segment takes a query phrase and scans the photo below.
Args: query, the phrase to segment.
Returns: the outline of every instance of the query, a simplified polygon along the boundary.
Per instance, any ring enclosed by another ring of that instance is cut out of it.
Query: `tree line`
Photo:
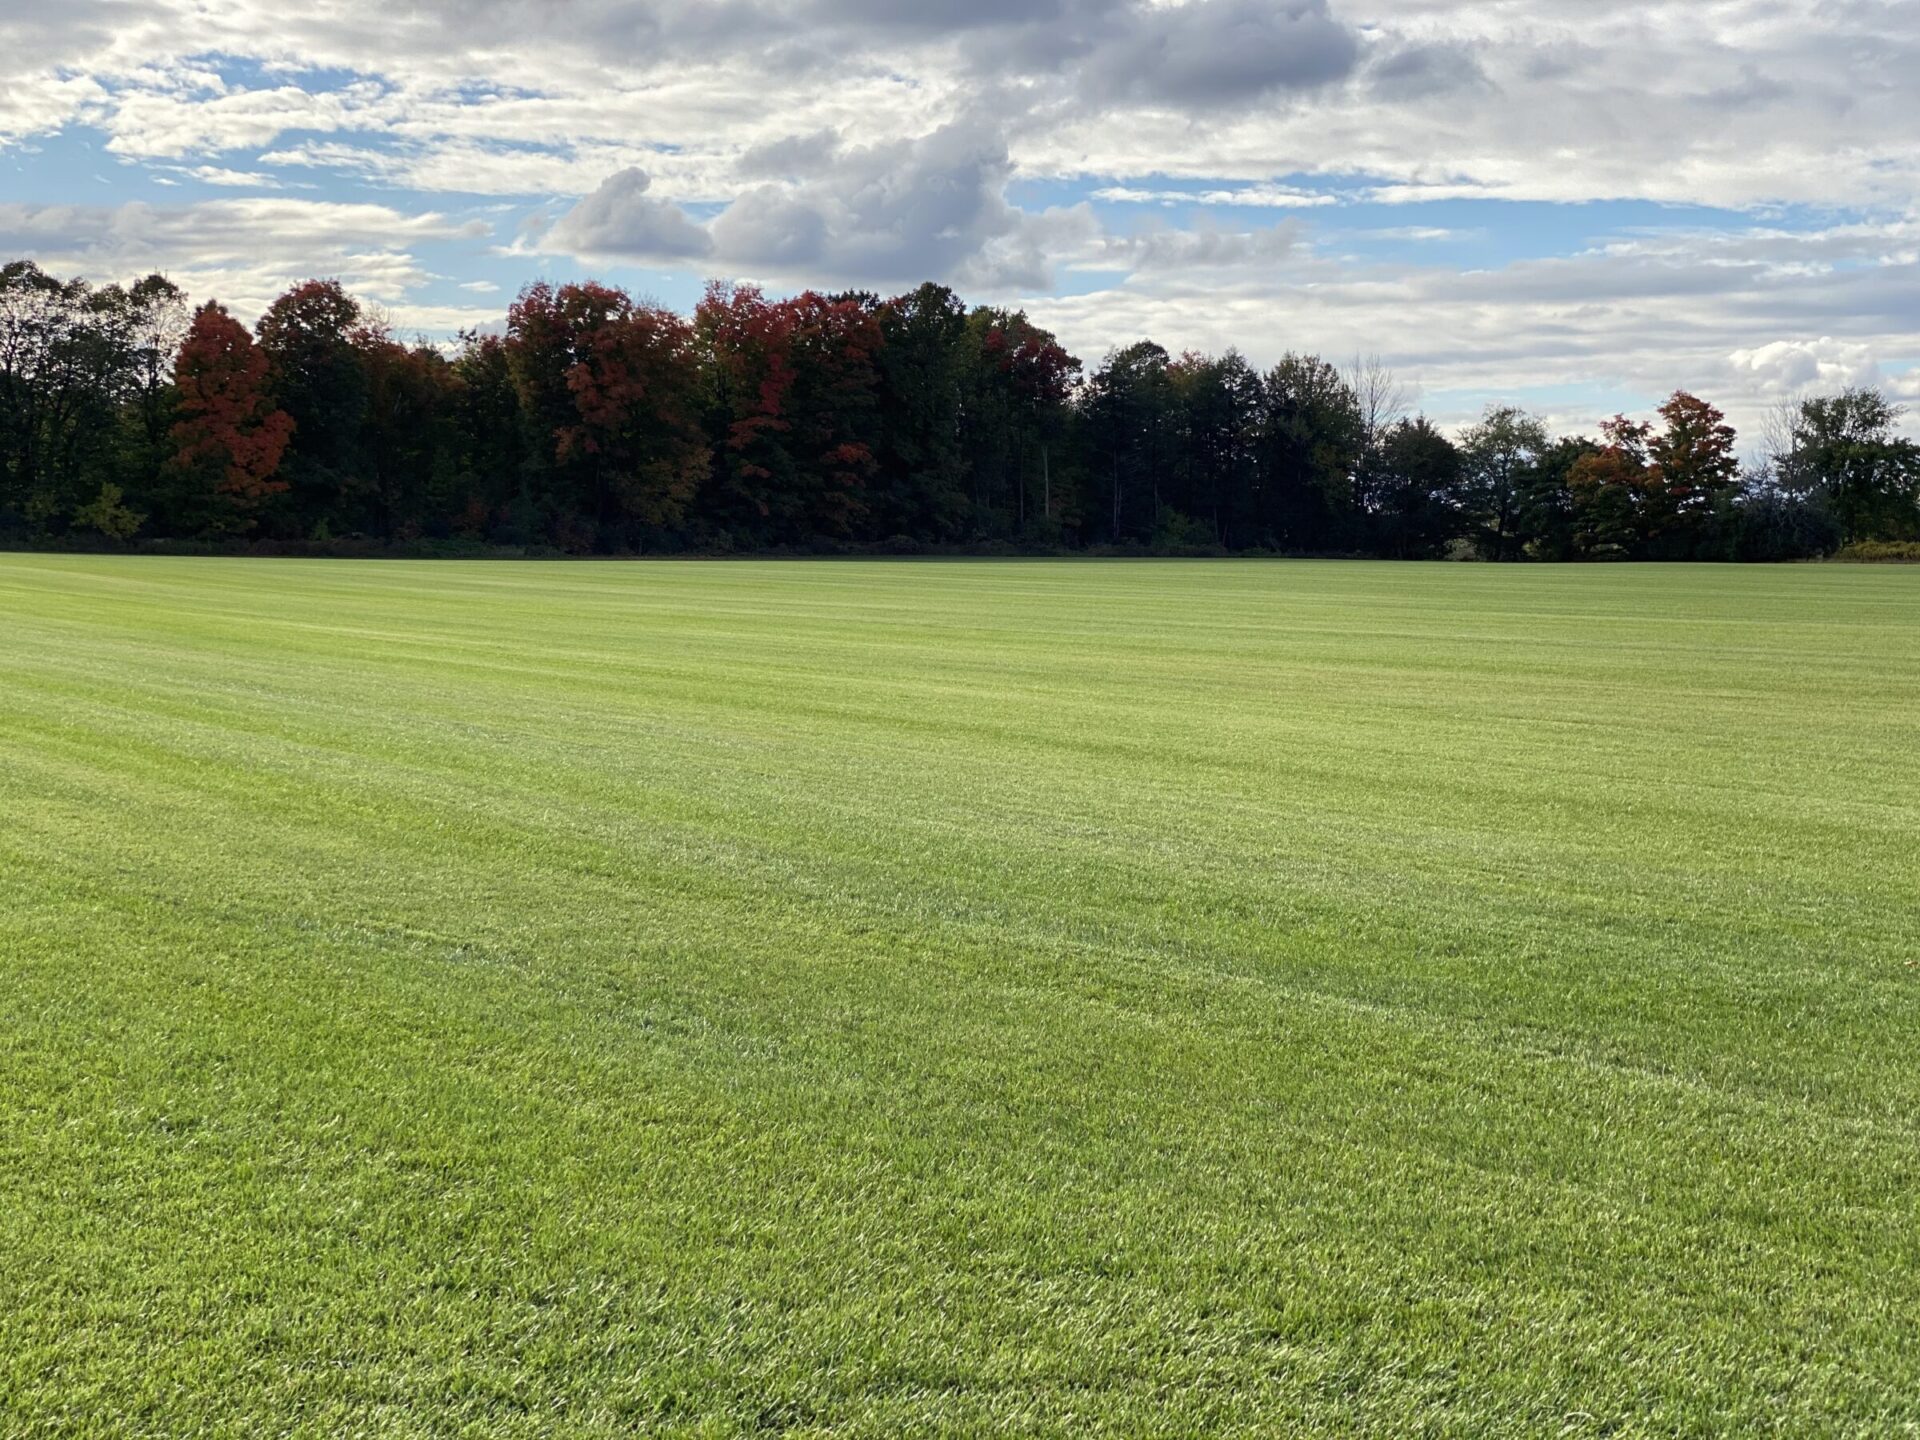
[[[1175,355],[1147,340],[1111,352],[1092,373],[1022,311],[967,304],[936,283],[890,299],[856,292],[771,299],[754,286],[712,284],[690,318],[597,283],[529,285],[510,307],[503,334],[468,332],[453,347],[406,341],[332,279],[295,284],[247,328],[216,301],[198,306],[162,275],[98,287],[17,261],[0,268],[0,540],[31,544],[201,543],[219,546],[530,548],[580,554],[1030,548],[1534,559],[1780,559],[1819,555],[1848,542],[1920,539],[1920,448],[1899,435],[1900,408],[1867,387],[1807,398],[1774,414],[1758,461],[1743,466],[1724,414],[1697,396],[1677,391],[1649,422],[1614,416],[1589,436],[1557,436],[1524,408],[1497,404],[1456,436],[1414,413],[1384,367],[1291,353],[1263,372],[1238,353]]]

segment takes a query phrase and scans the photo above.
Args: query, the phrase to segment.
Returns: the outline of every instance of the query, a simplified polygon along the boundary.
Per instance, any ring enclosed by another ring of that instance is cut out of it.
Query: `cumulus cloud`
[[[190,167],[181,167],[178,173],[203,184],[226,188],[278,189],[281,183],[275,176],[259,171],[241,171],[226,167],[210,165],[201,165]]]
[[[792,256],[841,276],[889,282],[958,274],[996,239],[1017,227],[1021,218],[1004,196],[1012,166],[1004,139],[984,123],[955,122],[916,139],[884,142],[840,151],[826,168],[774,198],[766,189],[754,191],[720,216],[713,229],[722,254],[753,264],[758,257]]]
[[[805,135],[787,136],[749,146],[741,154],[735,168],[742,177],[755,180],[796,179],[817,175],[827,167],[842,148],[841,138],[833,129],[820,129]]]
[[[111,44],[120,15],[111,0],[10,0],[0,17],[0,72],[20,78],[39,73],[49,76],[67,67],[74,56],[99,52]]]
[[[1884,379],[1871,347],[1857,342],[1839,341],[1828,335],[1809,340],[1784,340],[1732,351],[1727,358],[1729,370],[1751,381],[1758,391],[1785,397],[1813,391],[1831,391],[1854,385],[1879,385]]]
[[[541,251],[659,263],[691,258],[758,279],[883,286],[934,278],[998,293],[1049,288],[1059,270],[1209,269],[1279,260],[1292,252],[1300,233],[1292,224],[1237,231],[1206,223],[1188,231],[1156,226],[1129,233],[1108,232],[1085,205],[1031,213],[1013,207],[1004,195],[1012,167],[1005,146],[991,126],[957,122],[920,138],[846,148],[830,137],[810,137],[803,153],[811,160],[803,180],[763,183],[745,191],[703,228],[678,207],[651,197],[646,173],[631,168],[609,178],[539,238]]]
[[[337,91],[314,94],[294,84],[211,94],[197,76],[182,85],[178,76],[153,76],[150,84],[128,87],[116,95],[108,148],[112,153],[141,158],[168,158],[226,152],[269,145],[288,130],[340,131],[378,126],[394,114],[398,104],[382,85],[368,81]]]
[[[887,8],[899,12],[891,27],[912,35],[953,38],[976,78],[1018,82],[1065,75],[1073,102],[1092,115],[1143,103],[1200,113],[1289,91],[1309,90],[1343,78],[1354,68],[1360,48],[1356,30],[1332,14],[1325,0],[1185,0],[1177,5],[1138,0],[1044,0],[1040,3],[965,4],[955,0],[915,7],[886,7],[873,0],[825,0],[830,9],[844,15],[867,15]],[[1057,99],[1061,88],[1049,83],[1040,92]]]
[[[262,197],[214,200],[191,206],[157,206],[136,202],[113,207],[0,202],[0,246],[19,248],[54,244],[68,249],[111,250],[186,244],[237,254],[256,252],[262,247],[319,243],[334,245],[382,244],[391,247],[425,239],[478,238],[488,234],[484,221],[454,219],[436,212],[406,213],[384,205]]]
[[[651,176],[636,166],[616,172],[563,216],[547,237],[553,247],[583,256],[656,262],[705,258],[713,249],[711,237],[676,205],[650,196]]]
[[[791,190],[767,184],[740,195],[713,223],[720,257],[726,262],[762,274],[824,272],[835,268],[828,253],[829,227],[824,211]]]
[[[646,173],[631,168],[608,179],[564,216],[540,241],[542,250],[653,261],[695,257],[754,278],[865,284],[900,283],[929,278],[1046,284],[1046,249],[1028,232],[1036,225],[1053,225],[1015,209],[1005,197],[1012,166],[1003,140],[989,125],[958,121],[920,137],[849,148],[830,136],[809,137],[800,152],[809,160],[804,179],[756,184],[738,195],[706,227],[697,226],[680,207],[650,197]]]

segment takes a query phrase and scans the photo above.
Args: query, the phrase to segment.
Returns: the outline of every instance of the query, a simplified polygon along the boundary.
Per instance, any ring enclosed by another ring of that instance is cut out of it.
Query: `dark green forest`
[[[251,331],[215,301],[198,305],[162,275],[101,287],[18,260],[0,269],[0,543],[74,548],[161,547],[292,553],[658,553],[1063,551],[1363,555],[1400,558],[1777,560],[1820,556],[1852,543],[1920,540],[1920,448],[1900,435],[1900,411],[1878,390],[1854,388],[1784,406],[1747,462],[1721,410],[1680,390],[1647,423],[1614,416],[1588,436],[1558,436],[1521,407],[1495,405],[1457,436],[1408,411],[1402,389],[1382,366],[1290,353],[1264,372],[1239,355],[1172,354],[1148,340],[1111,352],[1091,371],[1021,311],[969,306],[940,284],[886,300],[864,292],[772,299],[750,286],[713,285],[690,319],[597,283],[528,286],[511,307],[503,333],[466,333],[454,347],[407,341],[332,280],[299,283],[267,308]]]

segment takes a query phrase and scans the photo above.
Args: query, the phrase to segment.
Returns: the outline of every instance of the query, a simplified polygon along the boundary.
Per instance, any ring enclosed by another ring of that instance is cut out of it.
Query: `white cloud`
[[[651,177],[636,167],[615,173],[565,214],[537,243],[542,251],[658,263],[698,259],[753,278],[804,283],[903,284],[930,277],[989,286],[1049,285],[1047,237],[1061,235],[1061,221],[1018,212],[1004,197],[1011,167],[1004,144],[990,127],[961,121],[920,137],[865,146],[820,145],[804,179],[760,182],[742,191],[707,226],[697,226],[679,206],[653,197]]]
[[[363,82],[343,90],[315,94],[290,84],[272,88],[209,93],[194,79],[183,85],[176,75],[138,76],[149,83],[135,85],[118,92],[111,103],[109,152],[140,158],[170,158],[223,153],[266,146],[291,129],[333,132],[377,127],[398,113],[400,103],[376,82]]]
[[[295,281],[316,275],[338,277],[357,294],[393,307],[396,317],[410,326],[429,322],[408,308],[410,296],[435,278],[411,252],[410,246],[427,241],[484,238],[486,226],[433,213],[408,213],[380,205],[331,203],[279,197],[248,197],[171,207],[136,203],[114,206],[0,204],[0,253],[33,255],[46,268],[101,280],[130,278],[153,270],[164,271],[198,298],[218,298],[244,317],[251,317]]]
[[[1727,409],[1737,425],[1753,427],[1773,401],[1805,389],[1887,380],[1896,391],[1908,381],[1893,363],[1920,357],[1920,260],[1903,257],[1911,221],[1746,240],[1692,232],[1465,273],[1430,265],[1353,265],[1299,247],[1283,258],[1210,268],[1145,267],[1114,288],[1090,294],[1033,300],[1029,308],[1084,356],[1149,335],[1172,350],[1241,348],[1260,364],[1291,348],[1335,357],[1378,352],[1402,377],[1426,391],[1510,395],[1547,387],[1593,387],[1660,398],[1676,388],[1696,389]],[[1574,412],[1562,417],[1569,427],[1591,430],[1601,416]],[[1826,263],[1834,255],[1883,257],[1874,263]]]
[[[1255,185],[1194,191],[1110,186],[1092,191],[1093,198],[1114,203],[1266,208],[1312,208],[1339,204],[1338,196],[1269,182]]]
[[[548,247],[587,257],[669,262],[702,259],[714,250],[711,237],[676,205],[647,195],[652,183],[648,174],[636,166],[615,173],[575,206],[546,235]]]
[[[1276,265],[1294,256],[1302,239],[1299,225],[1290,222],[1252,230],[1233,230],[1205,222],[1191,229],[1149,228],[1126,234],[1102,233],[1089,238],[1075,257],[1076,269],[1119,269],[1132,275],[1150,276],[1157,272],[1185,273],[1256,268],[1271,277]]]
[[[201,183],[219,187],[238,188],[274,189],[280,188],[280,182],[270,174],[258,171],[242,171],[214,165],[200,165],[192,167],[181,167],[178,172]]]
[[[1920,108],[1911,101],[1920,68],[1920,5],[1839,0],[1810,8],[1765,0],[1596,6],[1587,1],[1281,0],[1080,0],[881,3],[877,0],[735,0],[689,7],[658,0],[578,0],[568,3],[348,0],[292,10],[247,0],[151,0],[136,8],[95,0],[12,0],[0,22],[0,137],[43,133],[83,112],[105,126],[116,154],[184,158],[366,134],[414,146],[407,184],[466,189],[462,165],[434,165],[435,151],[505,144],[533,149],[494,155],[502,171],[589,145],[681,156],[673,165],[632,155],[665,200],[732,199],[746,175],[727,177],[736,158],[826,131],[857,147],[989,114],[1002,131],[1015,174],[1180,177],[1260,183],[1294,172],[1377,176],[1389,198],[1489,195],[1543,199],[1643,198],[1739,206],[1767,202],[1903,204],[1920,176]],[[263,61],[273,84],[229,87],[197,56],[219,53]],[[342,67],[364,81],[315,93],[304,84],[309,66]],[[604,157],[572,174],[575,194],[618,167]],[[506,194],[544,188],[500,173],[479,178]],[[538,56],[538,93],[520,89]]]
[[[1862,343],[1838,341],[1828,335],[1809,340],[1773,341],[1756,347],[1736,349],[1726,357],[1730,370],[1750,380],[1758,391],[1784,397],[1815,391],[1831,391],[1854,385],[1878,385],[1884,380],[1871,346]]]

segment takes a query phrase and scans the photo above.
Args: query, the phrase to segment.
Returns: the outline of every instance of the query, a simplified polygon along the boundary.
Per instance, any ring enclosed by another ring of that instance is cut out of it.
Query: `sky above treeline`
[[[402,335],[497,327],[522,283],[593,276],[686,310],[708,277],[890,293],[940,279],[971,301],[1022,305],[1092,365],[1108,347],[1149,336],[1172,350],[1237,347],[1263,365],[1290,349],[1383,358],[1438,420],[1457,423],[1494,398],[1529,404],[1569,431],[1693,388],[1751,427],[1777,399],[1862,382],[1920,401],[1920,4],[1909,0],[1276,0],[722,0],[704,5],[658,0],[5,0],[0,28],[0,251],[104,282],[157,269],[248,319],[294,279],[330,275],[385,309]]]

